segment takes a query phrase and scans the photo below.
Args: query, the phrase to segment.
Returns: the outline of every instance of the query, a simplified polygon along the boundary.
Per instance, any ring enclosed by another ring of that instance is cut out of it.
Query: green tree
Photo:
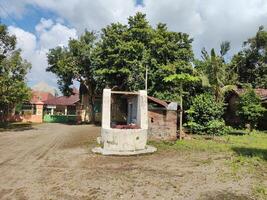
[[[111,87],[117,87],[121,90],[136,90],[144,88],[145,69],[144,62],[145,49],[144,42],[146,38],[145,30],[149,29],[147,22],[140,21],[141,24],[140,27],[134,23],[132,18],[130,18],[131,23],[128,27],[119,23],[109,25],[102,30],[101,40],[99,41],[95,50],[96,60],[97,74],[99,79],[103,85],[102,87],[108,86]],[[141,20],[139,16],[136,20]]]
[[[6,26],[2,24],[0,24],[0,63],[1,63],[3,59],[7,56],[9,52],[13,51],[15,49],[16,41],[16,37],[13,35],[11,35],[9,34]]]
[[[93,114],[91,111],[93,106],[93,96],[107,86],[111,88],[115,87],[121,90],[128,90],[133,91],[145,88],[145,79],[146,69],[148,69],[148,94],[164,99],[171,100],[176,98],[177,85],[172,82],[166,82],[162,79],[174,73],[187,72],[189,65],[192,72],[191,62],[193,61],[192,40],[188,34],[168,31],[166,24],[158,24],[156,28],[152,27],[147,20],[145,14],[139,12],[134,16],[129,17],[126,25],[119,23],[113,23],[103,28],[99,38],[93,33],[87,31],[77,40],[71,39],[67,48],[58,47],[50,50],[48,54],[48,60],[49,66],[47,70],[57,75],[59,79],[58,81],[61,91],[65,94],[71,94],[71,89],[74,79],[81,83],[82,88],[86,88],[90,98],[88,113]]]
[[[261,104],[261,100],[260,97],[258,97],[254,90],[250,88],[243,94],[241,94],[240,99],[238,106],[237,115],[240,116],[243,125],[244,127],[247,123],[249,125],[250,129],[256,128],[257,125],[260,118],[264,116],[263,115],[266,110]]]
[[[9,34],[5,25],[0,25],[0,97],[1,95],[0,102],[0,109],[3,115],[8,115],[11,109],[14,109],[15,105],[29,100],[30,96],[30,91],[26,84],[26,76],[31,66],[27,61],[21,58],[20,50],[15,50],[16,38],[10,35]]]
[[[244,46],[242,50],[235,55],[234,56],[232,60],[232,66],[238,74],[238,81],[241,83],[246,83],[250,84],[255,88],[261,87],[263,88],[267,88],[267,35],[267,31],[265,31],[263,26],[261,26],[255,36],[251,38],[244,42]]]
[[[86,32],[77,39],[70,39],[67,47],[57,47],[50,50],[47,56],[49,65],[47,71],[51,72],[57,75],[58,79],[58,83],[59,87],[63,94],[68,96],[72,94],[73,81],[79,81],[86,95],[87,94],[89,98],[88,101],[82,102],[84,105],[87,112],[87,116],[89,121],[94,121],[93,108],[93,98],[95,93],[96,87],[96,80],[95,78],[93,51],[95,44],[96,36],[94,32],[84,31]]]
[[[184,86],[186,84],[191,84],[195,82],[199,81],[199,77],[193,76],[187,73],[182,73],[178,74],[174,74],[169,76],[163,79],[167,82],[173,82],[175,85],[179,85],[179,89],[180,107],[179,116],[180,120],[179,133],[179,139],[182,139],[183,135],[183,104]]]
[[[166,24],[159,23],[155,29],[149,24],[144,14],[138,13],[134,16],[129,18],[127,26],[119,23],[112,24],[103,29],[101,37],[96,49],[96,63],[97,71],[96,71],[103,83],[111,87],[116,86],[122,90],[136,90],[145,88],[145,77],[146,67],[148,70],[148,94],[161,98],[171,100],[175,98],[175,85],[171,82],[165,82],[163,79],[167,76],[174,73],[178,73],[182,71],[193,61],[192,40],[188,34],[169,31]]]
[[[209,86],[212,88],[217,102],[223,100],[223,95],[225,87],[230,84],[235,84],[235,75],[231,69],[229,64],[227,63],[226,62],[225,56],[230,49],[230,43],[226,41],[227,42],[222,42],[220,48],[220,55],[216,54],[214,49],[212,47],[210,54],[207,52],[205,48],[204,47],[201,53],[202,53],[202,60],[197,60],[195,61],[196,69],[201,77],[204,83],[204,85]]]

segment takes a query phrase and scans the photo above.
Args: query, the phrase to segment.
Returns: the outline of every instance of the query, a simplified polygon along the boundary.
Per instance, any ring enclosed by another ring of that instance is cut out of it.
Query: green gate
[[[43,121],[49,123],[76,123],[77,121],[77,115],[44,115],[44,117]]]

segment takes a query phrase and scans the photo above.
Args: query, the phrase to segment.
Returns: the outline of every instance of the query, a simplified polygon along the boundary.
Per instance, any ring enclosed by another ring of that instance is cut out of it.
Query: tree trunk
[[[94,88],[92,84],[90,83],[86,83],[88,84],[84,84],[86,91],[81,91],[81,98],[83,98],[82,103],[83,103],[85,112],[84,121],[91,123],[95,123],[94,103]]]
[[[90,92],[89,90],[90,95],[89,93],[89,103],[90,117],[90,123],[95,123],[95,119],[94,104],[94,97],[93,92]]]
[[[183,137],[183,127],[182,122],[183,124],[183,118],[182,120],[183,116],[183,88],[181,83],[180,85],[180,109],[179,116],[180,120],[179,131],[179,139],[181,140]]]

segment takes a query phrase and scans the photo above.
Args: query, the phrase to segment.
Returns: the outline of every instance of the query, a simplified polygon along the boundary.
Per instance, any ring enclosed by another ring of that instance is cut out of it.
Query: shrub
[[[226,126],[224,120],[213,120],[207,123],[207,125],[206,130],[207,134],[214,135],[224,135],[230,133],[232,130],[232,128],[228,126]]]
[[[197,96],[193,99],[192,104],[190,108],[187,112],[188,122],[186,125],[193,133],[203,134],[207,133],[208,134],[221,135],[226,133],[226,127],[224,121],[222,117],[224,113],[224,105],[226,105],[222,102],[216,102],[214,96],[210,94],[206,93]]]
[[[260,96],[259,98],[253,89],[248,89],[245,93],[240,96],[240,100],[238,106],[237,114],[240,118],[242,122],[243,127],[245,127],[246,124],[249,124],[250,129],[256,128],[257,125],[260,118],[264,116],[263,115],[266,110],[261,104]]]

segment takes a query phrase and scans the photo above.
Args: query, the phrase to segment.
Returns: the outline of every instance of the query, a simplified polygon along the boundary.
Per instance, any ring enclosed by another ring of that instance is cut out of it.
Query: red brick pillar
[[[44,105],[43,102],[39,101],[41,102],[37,102],[36,105],[36,117],[34,121],[34,122],[38,123],[42,123],[43,121],[43,109]]]

